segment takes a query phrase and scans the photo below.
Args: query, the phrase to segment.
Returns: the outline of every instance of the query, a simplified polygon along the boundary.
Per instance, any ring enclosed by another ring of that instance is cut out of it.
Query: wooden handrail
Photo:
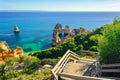
[[[58,80],[58,78],[56,74],[61,72],[62,70],[65,66],[70,58],[70,57],[74,57],[74,59],[78,60],[79,58],[79,56],[73,52],[69,50],[68,50],[60,60],[52,70],[53,75],[55,76],[55,80]]]

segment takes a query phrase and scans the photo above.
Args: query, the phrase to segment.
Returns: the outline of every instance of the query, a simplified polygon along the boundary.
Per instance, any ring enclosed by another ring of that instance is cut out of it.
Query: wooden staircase
[[[96,60],[88,59],[82,59],[75,53],[69,50],[68,50],[60,60],[55,66],[52,70],[53,76],[54,78],[52,79],[57,80],[113,80],[115,79],[100,78],[98,78],[98,76],[100,77],[100,70],[99,57],[97,54],[96,57],[97,55]],[[72,62],[72,65],[69,65],[70,62]],[[77,74],[78,70],[79,72],[79,74]],[[85,66],[80,66],[80,65],[84,65]],[[78,64],[79,67],[77,67]],[[74,68],[76,69],[71,69]],[[76,71],[77,71],[77,72],[73,72]],[[76,66],[74,66],[75,64]],[[67,66],[68,65],[70,66]],[[71,67],[72,66],[74,67]]]
[[[116,80],[120,80],[120,63],[115,63],[117,64],[107,64],[101,65],[102,70],[101,68],[102,77],[110,77],[115,79],[116,77]]]

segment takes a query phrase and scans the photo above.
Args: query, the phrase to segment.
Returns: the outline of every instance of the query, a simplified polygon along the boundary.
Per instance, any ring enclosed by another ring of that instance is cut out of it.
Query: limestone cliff
[[[23,51],[21,47],[17,46],[16,48],[11,51],[9,47],[6,42],[2,41],[0,41],[0,61],[4,61],[2,60],[12,57],[19,57],[23,55]]]
[[[55,46],[60,43],[61,40],[59,36],[59,33],[57,32],[52,41],[52,46]]]
[[[56,24],[56,26],[54,28],[53,33],[53,37],[56,37],[58,31],[60,33],[57,35],[62,36],[62,25],[60,24]]]

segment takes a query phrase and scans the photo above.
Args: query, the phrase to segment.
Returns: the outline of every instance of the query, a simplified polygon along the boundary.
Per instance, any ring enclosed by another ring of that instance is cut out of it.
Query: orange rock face
[[[11,51],[9,47],[6,42],[2,41],[0,41],[0,62],[3,62],[5,58],[6,59],[12,57],[19,57],[23,55],[23,51],[21,47],[17,46],[16,48]]]
[[[18,57],[23,55],[23,51],[21,47],[17,46],[15,49],[14,48],[10,54],[14,54],[14,57]]]

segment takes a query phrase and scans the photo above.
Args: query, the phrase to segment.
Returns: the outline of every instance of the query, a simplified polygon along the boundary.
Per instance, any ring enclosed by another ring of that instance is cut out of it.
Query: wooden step
[[[120,73],[120,69],[103,69],[101,70],[102,74],[103,72],[112,73]]]
[[[101,65],[102,68],[107,67],[120,67],[120,63],[116,63],[118,64],[109,64]]]
[[[115,80],[120,80],[120,78],[112,77],[101,77],[104,78]]]

